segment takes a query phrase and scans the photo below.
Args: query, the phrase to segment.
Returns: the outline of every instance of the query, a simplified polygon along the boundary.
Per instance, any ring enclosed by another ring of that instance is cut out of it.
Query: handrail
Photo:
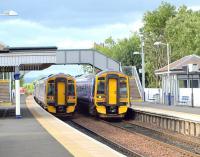
[[[135,66],[123,66],[122,68],[124,73],[130,76],[130,77],[134,77],[135,79],[136,84],[138,88],[139,93],[142,99],[144,100],[143,93],[142,95],[143,91],[143,88],[141,84],[141,81],[140,81],[138,73]],[[129,71],[126,70],[129,69]]]
[[[144,89],[143,88],[141,84],[141,81],[140,81],[138,73],[135,66],[132,66],[133,74],[133,75],[135,78],[137,85],[138,86],[140,95],[143,99],[144,101],[143,95],[144,94],[142,94]]]

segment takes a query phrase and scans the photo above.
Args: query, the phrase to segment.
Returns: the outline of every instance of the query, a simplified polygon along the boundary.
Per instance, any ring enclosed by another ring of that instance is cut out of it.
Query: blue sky
[[[6,45],[11,46],[56,46],[61,49],[66,48],[91,48],[94,42],[100,43],[104,41],[107,37],[111,36],[115,39],[118,39],[130,36],[132,31],[133,32],[137,31],[143,25],[142,18],[145,12],[153,10],[161,4],[161,0],[83,0],[32,0],[34,1],[26,0],[0,0],[0,14],[6,10],[14,10],[20,15],[15,17],[0,16],[0,41]],[[200,9],[200,0],[169,0],[166,2],[169,2],[177,7],[184,4],[190,8],[197,10]]]
[[[102,42],[106,37],[112,36],[116,39],[130,36],[131,32],[137,31],[142,25],[142,20],[143,14],[147,11],[153,10],[159,6],[161,2],[160,0],[83,0],[36,0],[32,1],[26,0],[0,0],[0,12],[7,10],[15,10],[20,16],[14,17],[0,16],[0,41],[9,46],[43,46],[54,45],[60,48],[90,48],[94,42]],[[169,0],[170,3],[179,6],[184,4],[190,7],[200,7],[200,2],[197,0],[176,0],[178,1]]]

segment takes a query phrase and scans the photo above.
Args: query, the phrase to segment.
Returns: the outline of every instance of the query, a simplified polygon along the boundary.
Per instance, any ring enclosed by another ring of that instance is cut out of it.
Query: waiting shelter
[[[168,69],[168,65],[159,69],[155,71],[155,74],[161,76],[162,80],[162,92],[160,93],[161,97],[161,103],[167,104],[170,105],[185,105],[192,106],[192,107],[196,106],[200,107],[200,94],[199,96],[200,90],[200,56],[193,54],[194,55],[189,55],[182,58],[170,64],[169,65],[169,71]],[[168,102],[171,101],[170,103]]]

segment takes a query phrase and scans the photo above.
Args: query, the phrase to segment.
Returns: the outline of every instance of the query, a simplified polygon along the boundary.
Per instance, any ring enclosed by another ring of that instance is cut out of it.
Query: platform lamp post
[[[8,10],[10,11],[5,11],[2,13],[0,13],[0,16],[18,16],[18,13],[12,10]],[[3,75],[4,77],[4,72]]]
[[[143,59],[144,61],[144,53],[142,53],[135,51],[137,52],[133,52],[133,55],[141,55],[142,61],[142,86],[143,90],[142,93],[143,91],[142,95],[144,102],[145,100],[145,65]]]
[[[16,108],[15,115],[16,113],[16,118],[21,118],[20,107],[20,80],[19,82],[20,78],[19,70],[17,67],[17,71],[16,73],[16,69],[15,67],[15,72],[14,76],[15,82],[15,93],[16,99],[15,97],[16,101]],[[0,13],[0,16],[18,16],[18,13],[12,10],[8,10],[10,11],[5,11],[2,13]]]
[[[143,34],[139,34],[140,38],[141,46],[141,52],[133,52],[133,55],[141,55],[142,63],[142,82],[143,92],[142,96],[144,101],[145,101],[145,60],[144,45],[144,39]]]
[[[15,96],[16,108],[15,112],[17,120],[18,119],[22,117],[21,115],[20,108],[20,75],[19,68],[17,65],[15,68],[14,80],[15,78]]]
[[[168,63],[167,68],[168,66],[167,70],[168,68],[167,73],[167,88],[168,96],[167,94],[168,100],[168,105],[171,106],[171,89],[170,91],[171,86],[170,79],[170,74],[169,76],[170,72],[170,65],[169,67],[170,61],[170,54],[169,50],[170,52],[169,48],[169,44],[167,43],[163,43],[159,41],[158,41],[153,44],[156,46],[163,45],[167,47],[167,61]]]

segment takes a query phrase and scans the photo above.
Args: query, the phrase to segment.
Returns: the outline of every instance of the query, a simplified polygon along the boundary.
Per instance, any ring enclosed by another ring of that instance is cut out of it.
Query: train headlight
[[[47,98],[47,102],[50,103],[54,102],[54,97],[52,96],[48,96]]]
[[[103,95],[97,95],[97,98],[102,99],[106,97]]]

